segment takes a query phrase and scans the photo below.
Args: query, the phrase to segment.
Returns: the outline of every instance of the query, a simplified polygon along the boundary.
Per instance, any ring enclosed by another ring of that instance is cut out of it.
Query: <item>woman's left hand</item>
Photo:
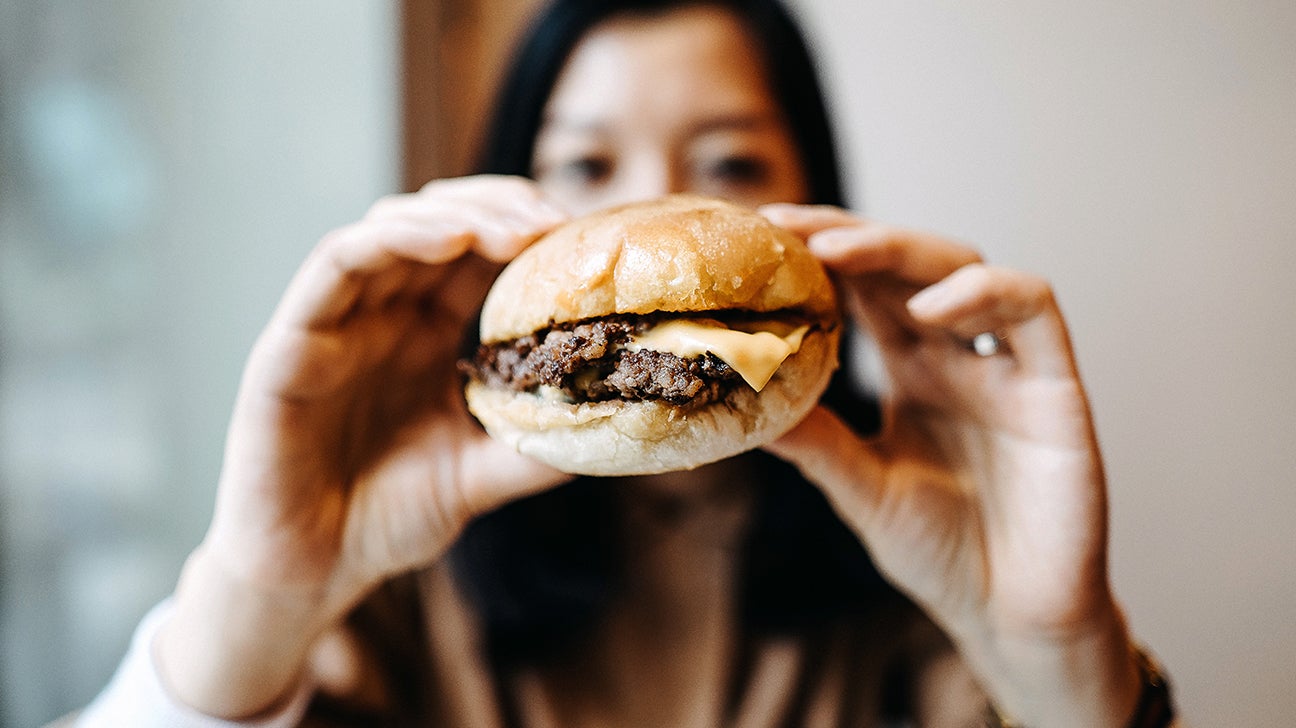
[[[1077,371],[1066,327],[1049,285],[1037,276],[984,264],[974,250],[935,236],[876,224],[837,208],[776,205],[761,209],[772,221],[805,237],[811,250],[834,272],[849,315],[865,325],[877,343],[888,374],[886,424],[880,437],[865,442],[822,406],[769,450],[794,464],[824,490],[844,520],[862,537],[879,568],[948,631],[1003,713],[1029,726],[1123,726],[1131,715],[1139,687],[1127,630],[1110,590],[1106,557],[1107,523],[1104,476],[1087,400]],[[998,338],[998,353],[975,352],[971,340],[988,331]]]

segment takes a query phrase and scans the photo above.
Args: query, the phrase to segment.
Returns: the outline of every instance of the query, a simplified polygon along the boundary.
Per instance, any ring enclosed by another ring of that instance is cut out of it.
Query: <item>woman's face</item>
[[[576,47],[558,79],[537,138],[533,172],[541,187],[576,215],[620,203],[656,197],[671,192],[691,192],[721,197],[752,206],[770,202],[805,202],[808,192],[802,165],[786,123],[768,89],[760,56],[740,20],[719,7],[695,6],[660,15],[616,17],[595,27]]]

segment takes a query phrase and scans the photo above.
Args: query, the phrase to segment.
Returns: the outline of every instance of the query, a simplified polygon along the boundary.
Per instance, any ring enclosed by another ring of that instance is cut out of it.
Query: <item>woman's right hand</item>
[[[500,265],[566,218],[531,182],[519,178],[477,177],[433,182],[417,193],[384,198],[359,222],[326,235],[298,271],[250,356],[236,401],[211,529],[185,568],[175,598],[175,610],[154,645],[162,678],[177,698],[206,714],[243,719],[276,704],[296,682],[312,642],[386,577],[427,564],[443,553],[471,518],[517,497],[561,483],[566,477],[486,437],[464,408],[455,364],[466,331]]]

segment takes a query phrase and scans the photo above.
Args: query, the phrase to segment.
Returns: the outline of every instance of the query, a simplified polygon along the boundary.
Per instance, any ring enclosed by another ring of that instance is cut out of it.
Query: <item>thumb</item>
[[[484,434],[467,443],[462,461],[464,486],[468,509],[474,516],[496,509],[511,501],[542,492],[571,480],[573,476],[555,469],[537,460],[518,452],[509,445]]]
[[[883,492],[886,472],[885,462],[874,446],[862,439],[835,414],[820,404],[798,426],[763,449],[795,466],[806,478],[819,487],[842,516],[850,523],[867,522],[877,510]]]

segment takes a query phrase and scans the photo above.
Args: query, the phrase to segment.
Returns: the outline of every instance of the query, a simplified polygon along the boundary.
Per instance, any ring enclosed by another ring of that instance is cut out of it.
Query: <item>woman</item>
[[[232,420],[213,523],[185,568],[173,599],[148,619],[114,684],[83,716],[84,725],[165,723],[295,725],[302,715],[328,725],[878,725],[892,717],[925,726],[968,725],[992,705],[1026,726],[1168,725],[1108,584],[1104,475],[1062,318],[1045,281],[981,263],[974,251],[935,236],[882,226],[844,211],[821,101],[797,34],[774,2],[570,1],[549,8],[515,65],[488,147],[486,171],[515,173],[434,182],[418,193],[381,200],[362,221],[327,235],[298,272],[249,359]],[[684,189],[747,203],[800,236],[836,275],[852,319],[869,330],[889,371],[887,422],[879,437],[861,439],[874,410],[841,391],[768,451],[801,472],[802,483],[755,454],[683,474],[579,484],[486,438],[463,409],[454,370],[460,342],[498,265],[571,215]],[[911,603],[875,580],[866,554]]]

